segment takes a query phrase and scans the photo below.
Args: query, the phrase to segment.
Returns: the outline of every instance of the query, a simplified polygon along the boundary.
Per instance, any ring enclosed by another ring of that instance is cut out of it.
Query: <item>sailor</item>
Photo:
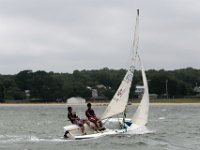
[[[94,111],[91,107],[91,103],[88,103],[87,106],[88,108],[85,112],[85,114],[90,122],[94,123],[97,129],[98,129],[102,128],[102,124],[101,120],[97,118]]]
[[[84,120],[80,119],[76,114],[75,112],[72,112],[72,108],[70,105],[68,108],[68,119],[72,122],[70,123],[78,125],[81,129],[81,131],[83,135],[87,133],[84,132],[84,127],[83,123],[84,125]]]

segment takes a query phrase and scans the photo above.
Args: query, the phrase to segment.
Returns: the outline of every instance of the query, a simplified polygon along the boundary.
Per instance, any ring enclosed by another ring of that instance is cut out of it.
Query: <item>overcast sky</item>
[[[136,15],[136,9],[140,8],[140,35],[139,52],[146,69],[163,69],[170,70],[188,67],[200,68],[200,0],[0,0],[0,74],[15,74],[23,70],[29,69],[34,71],[41,70],[59,72],[73,72],[73,70],[92,69],[98,69],[106,67],[113,69],[128,68],[130,63],[130,59]]]

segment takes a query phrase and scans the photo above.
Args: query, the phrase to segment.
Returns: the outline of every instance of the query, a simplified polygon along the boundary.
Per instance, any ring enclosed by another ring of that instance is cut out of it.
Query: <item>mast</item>
[[[137,9],[137,14],[135,28],[134,36],[133,45],[132,52],[131,65],[129,70],[133,73],[134,73],[135,68],[135,64],[137,53],[138,46],[139,42],[139,9]],[[126,112],[127,104],[126,104],[123,114],[123,125],[124,129],[126,129],[125,124]]]
[[[124,113],[124,121],[125,119],[126,114],[125,109],[126,109],[129,97],[130,90],[132,82],[134,70],[135,70],[136,53],[138,46],[139,38],[138,34],[139,24],[139,10],[138,8],[137,12],[135,29],[134,36],[133,46],[132,50],[131,63],[130,67],[127,72],[119,87],[111,101],[105,111],[102,115],[101,118],[102,120],[113,116],[122,113]]]
[[[136,23],[135,26],[134,38],[133,42],[132,53],[131,63],[131,67],[134,67],[136,59],[136,55],[138,47],[139,41],[139,9],[137,9]]]

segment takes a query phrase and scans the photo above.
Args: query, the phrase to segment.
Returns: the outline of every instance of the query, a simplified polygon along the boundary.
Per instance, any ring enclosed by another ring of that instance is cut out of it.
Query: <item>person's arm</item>
[[[68,114],[68,116],[69,120],[73,122],[74,121],[78,118],[77,117],[73,117],[73,115],[72,114]]]
[[[71,115],[69,114],[68,113],[68,118],[72,123],[74,121]]]
[[[78,115],[75,114],[75,119],[79,120],[80,119]]]
[[[76,115],[76,111],[75,113],[74,111],[72,117],[74,120],[78,119],[80,118]]]

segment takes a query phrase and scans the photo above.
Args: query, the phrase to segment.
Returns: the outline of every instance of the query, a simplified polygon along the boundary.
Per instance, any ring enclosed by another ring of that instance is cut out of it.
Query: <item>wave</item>
[[[9,143],[18,142],[23,140],[23,137],[18,136],[14,135],[0,135],[0,143]]]
[[[130,135],[139,134],[145,134],[154,133],[155,131],[150,130],[145,126],[132,126],[129,128],[128,129],[126,134],[132,134]]]
[[[24,135],[18,136],[20,135],[0,135],[0,143],[10,143],[25,142],[60,142],[69,141],[71,140],[67,140],[62,137],[56,138],[40,138],[36,136]]]
[[[34,142],[38,142],[42,141],[43,142],[63,142],[67,140],[63,138],[62,137],[60,138],[54,138],[50,139],[49,137],[49,139],[39,138],[35,136],[32,136],[28,141]]]
[[[145,142],[143,142],[139,141],[141,142],[137,142],[134,144],[141,146],[145,146],[149,144]]]
[[[157,119],[162,120],[167,119],[164,117],[160,117]]]

